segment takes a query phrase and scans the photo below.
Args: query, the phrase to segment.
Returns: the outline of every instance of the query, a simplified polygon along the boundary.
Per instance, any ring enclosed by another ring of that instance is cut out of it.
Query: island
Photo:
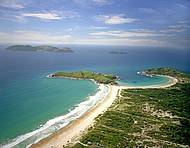
[[[15,46],[10,46],[6,48],[7,50],[18,51],[33,51],[37,52],[35,51],[51,52],[59,52],[68,53],[72,53],[73,51],[71,48],[67,47],[62,48],[58,48],[53,46],[45,46],[47,45],[39,46],[23,45],[13,45]]]
[[[128,54],[128,52],[122,51],[111,51],[108,53],[113,54]]]
[[[95,73],[96,72],[86,71],[78,71],[74,72],[57,72],[48,76],[49,77],[55,78],[56,77],[70,78],[73,79],[88,79],[96,81],[97,83],[104,84],[117,84],[116,79],[117,81],[118,77],[111,74]]]

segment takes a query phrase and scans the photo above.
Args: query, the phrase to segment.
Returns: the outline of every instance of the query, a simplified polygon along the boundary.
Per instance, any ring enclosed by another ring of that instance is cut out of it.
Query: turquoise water
[[[168,79],[164,77],[153,77],[153,78],[137,75],[137,71],[141,71],[148,68],[159,67],[173,67],[186,72],[190,72],[189,50],[182,50],[147,48],[140,47],[136,49],[131,47],[124,47],[90,46],[70,46],[76,51],[72,54],[24,52],[7,51],[0,47],[0,143],[4,143],[19,136],[35,130],[43,125],[48,121],[62,115],[66,114],[78,104],[86,100],[88,96],[95,94],[97,91],[98,86],[91,81],[83,80],[53,79],[46,78],[46,75],[58,71],[62,71],[91,70],[97,72],[110,73],[120,76],[120,84],[126,84],[132,86],[156,85],[162,83],[167,83]],[[109,54],[109,51],[115,51],[114,50],[125,51],[129,54],[119,55]]]
[[[85,100],[87,96],[91,95],[95,93],[98,87],[91,81],[79,80],[57,79],[59,78],[53,79],[47,78],[43,75],[31,78],[29,74],[29,76],[21,79],[17,79],[6,84],[6,87],[0,89],[1,98],[0,111],[1,115],[0,130],[0,139],[2,143],[6,139],[11,139],[23,134],[30,132],[42,125],[49,120],[69,112],[69,110],[79,103]]]
[[[168,77],[162,76],[154,76],[150,78],[151,77],[140,76],[138,76],[142,78],[141,79],[137,81],[134,81],[130,83],[127,83],[123,81],[119,81],[117,82],[121,85],[134,86],[149,86],[154,85],[167,84],[169,81]]]

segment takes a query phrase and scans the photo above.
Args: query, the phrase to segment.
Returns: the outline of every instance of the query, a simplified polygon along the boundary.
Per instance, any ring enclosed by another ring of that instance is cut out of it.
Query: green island
[[[184,73],[173,68],[151,68],[153,69],[149,69],[145,71],[146,74],[153,75],[164,75],[171,76],[177,78],[180,83],[190,83],[190,74]]]
[[[80,79],[91,79],[97,82],[97,83],[108,84],[117,84],[116,79],[117,81],[118,77],[111,74],[95,73],[96,72],[86,71],[78,71],[76,72],[57,72],[51,75],[51,77],[63,77],[67,78]]]
[[[93,126],[89,128],[87,133],[83,135],[75,145],[70,147],[78,148],[87,147],[98,148],[102,147],[109,148],[144,147],[190,147],[190,139],[189,141],[190,133],[190,85],[189,81],[190,79],[189,75],[173,69],[165,68],[159,68],[157,69],[151,69],[146,71],[150,74],[159,74],[172,76],[178,78],[180,81],[176,85],[166,88],[138,89],[124,89],[118,94],[117,98],[110,108],[106,112],[102,114],[97,117]]]
[[[72,53],[73,51],[72,49],[68,47],[60,48],[55,47],[51,46],[39,46],[23,45],[13,45],[15,46],[10,46],[6,48],[7,50],[18,51],[37,51],[52,52],[59,52],[68,53]]]

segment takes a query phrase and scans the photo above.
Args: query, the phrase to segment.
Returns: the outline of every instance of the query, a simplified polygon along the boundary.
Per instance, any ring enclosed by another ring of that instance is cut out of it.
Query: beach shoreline
[[[113,86],[109,85],[109,91],[107,96],[106,96],[97,103],[96,105],[86,112],[79,118],[75,120],[57,132],[44,139],[43,139],[37,143],[32,145],[31,147],[34,148],[45,148],[52,147],[61,148],[69,143],[75,142],[85,130],[87,130],[93,123],[95,118],[100,114],[101,114],[106,111],[106,110],[114,101],[118,93],[119,87],[117,86]]]
[[[94,122],[96,117],[101,114],[105,112],[112,104],[115,100],[119,94],[117,93],[119,92],[123,89],[135,89],[160,88],[164,88],[169,87],[174,85],[179,81],[175,78],[170,76],[163,75],[159,75],[162,76],[164,76],[168,78],[168,82],[164,84],[155,85],[143,86],[123,86],[109,85],[109,91],[108,95],[101,99],[101,101],[97,101],[99,102],[89,110],[86,112],[79,118],[75,120],[55,133],[44,139],[43,139],[37,143],[32,145],[31,147],[34,148],[53,148],[51,147],[61,148],[66,145],[71,144],[71,145],[77,142],[81,136],[82,135],[86,132],[87,132],[87,129],[92,126]]]

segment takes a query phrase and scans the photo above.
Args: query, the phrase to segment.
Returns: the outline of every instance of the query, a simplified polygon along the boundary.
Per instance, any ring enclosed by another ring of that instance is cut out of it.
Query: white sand
[[[126,89],[143,88],[162,88],[169,87],[177,83],[178,81],[177,79],[169,76],[167,76],[169,79],[168,83],[161,85],[139,86],[141,87],[135,86],[136,87],[126,86],[110,86],[109,92],[107,96],[103,98],[103,100],[97,103],[93,108],[88,111],[82,116],[71,123],[65,127],[59,130],[57,133],[53,134],[47,138],[46,138],[42,140],[36,144],[34,144],[30,147],[35,148],[63,148],[63,145],[67,145],[65,144],[76,142],[85,131],[91,126],[92,126],[95,119],[99,114],[101,114],[107,110],[107,108],[111,106],[111,105],[117,97],[118,91],[122,89]]]

